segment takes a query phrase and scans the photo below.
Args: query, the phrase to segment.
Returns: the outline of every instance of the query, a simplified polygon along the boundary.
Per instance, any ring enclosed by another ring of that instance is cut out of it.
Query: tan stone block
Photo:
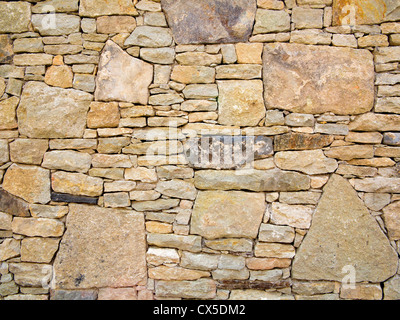
[[[146,231],[152,233],[166,234],[174,232],[173,231],[173,226],[170,224],[154,221],[150,221],[146,222]]]
[[[239,43],[235,45],[237,57],[237,62],[241,64],[261,64],[262,62],[262,58],[263,44],[261,43]]]
[[[109,287],[120,288],[132,287],[138,285],[145,285],[147,278],[146,262],[145,257],[146,251],[144,221],[143,214],[136,213],[130,210],[112,209],[81,205],[71,204],[67,222],[67,231],[64,236],[54,263],[55,277],[54,282],[55,288],[66,289],[105,288]]]
[[[21,242],[21,261],[26,262],[46,263],[50,263],[53,259],[54,255],[58,249],[58,246],[60,241],[59,239],[45,238],[40,238],[36,237],[34,238],[24,238]]]
[[[217,81],[219,92],[219,117],[218,121],[220,125],[253,126],[257,126],[266,113],[263,96],[263,85],[261,80],[232,80],[230,81]]]
[[[75,195],[80,195],[92,197],[100,196],[103,192],[103,180],[99,178],[91,177],[84,174],[78,173],[69,173],[60,171],[52,174],[52,187],[53,191],[60,193],[65,193]]]
[[[11,97],[11,98],[4,100],[0,101],[0,129],[3,130],[7,130],[14,129],[18,127],[16,116],[16,110],[20,99],[16,97]]]
[[[136,21],[134,17],[128,16],[124,16],[118,15],[120,16],[104,16],[97,18],[96,22],[97,26],[97,32],[106,34],[121,33],[131,33],[136,27]]]
[[[135,16],[139,14],[138,13],[134,5],[137,3],[137,0],[132,1],[130,0],[111,0],[113,1],[105,0],[83,0],[80,4],[79,8],[79,12],[81,16],[95,17],[109,15],[131,15]]]
[[[186,66],[176,65],[173,69],[171,76],[171,80],[186,84],[195,83],[214,83],[215,79],[215,69],[213,68],[202,66]]]
[[[45,83],[51,86],[54,86],[64,88],[71,88],[73,84],[73,73],[71,68],[67,66],[51,66],[51,67],[47,69],[45,77]]]
[[[205,191],[198,194],[193,210],[191,225],[191,233],[201,235],[208,239],[216,239],[225,237],[230,238],[240,237],[253,238],[257,236],[260,224],[266,208],[265,199],[263,194],[241,192],[239,191]]]
[[[134,288],[101,288],[99,291],[97,299],[98,300],[113,301],[111,300],[123,301],[134,300],[138,300],[138,293],[136,289]]]
[[[258,258],[252,257],[254,258],[247,258],[246,261],[246,266],[251,270],[271,270],[277,268],[286,268],[290,267],[291,263],[291,259],[285,258],[287,259],[271,258]]]
[[[12,224],[12,229],[13,233],[25,235],[29,237],[61,237],[64,232],[64,224],[60,221],[55,219],[41,218],[26,218],[14,217]]]
[[[344,288],[342,284],[342,286],[340,294],[340,298],[344,299],[361,300],[381,300],[383,295],[382,290],[379,284],[357,284],[359,283],[355,284],[355,288]]]
[[[39,167],[13,164],[7,171],[3,179],[3,189],[14,195],[20,197],[28,202],[45,204],[50,201],[50,171]]]
[[[255,246],[255,256],[258,257],[275,258],[286,259],[290,259],[294,257],[295,253],[295,248],[291,245],[287,244],[269,243],[257,242]]]
[[[209,277],[210,273],[205,271],[201,271],[188,269],[180,267],[174,267],[160,266],[153,268],[149,268],[149,278],[159,280],[175,281],[192,280],[197,280],[204,277]]]
[[[332,112],[338,115],[360,114],[370,111],[374,104],[374,79],[375,75],[372,55],[366,50],[358,50],[347,48],[316,46],[308,46],[296,44],[266,44],[264,51],[264,79],[268,79],[264,85],[264,91],[267,109],[279,108],[295,112],[317,114]],[[340,70],[342,76],[336,77],[332,70]],[[321,73],[324,74],[325,81],[320,83]],[[281,64],[282,59],[288,59],[289,63]],[[308,85],[303,85],[304,81],[308,81]],[[322,57],[315,61],[315,56]],[[294,77],[293,70],[297,70]],[[346,65],[346,71],[342,68]],[[342,77],[345,72],[346,76]]]

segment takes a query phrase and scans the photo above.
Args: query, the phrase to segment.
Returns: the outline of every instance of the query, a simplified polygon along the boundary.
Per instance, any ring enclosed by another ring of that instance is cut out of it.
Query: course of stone
[[[182,299],[251,300],[260,299],[301,300],[307,299],[400,300],[400,5],[398,0],[36,0],[28,1],[0,1],[0,300],[129,300]]]

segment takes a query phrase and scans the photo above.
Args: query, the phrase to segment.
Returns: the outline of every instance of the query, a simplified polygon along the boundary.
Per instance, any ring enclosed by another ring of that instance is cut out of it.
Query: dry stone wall
[[[61,0],[33,1],[0,1],[0,299],[78,300],[225,299],[348,299],[361,300],[400,299],[400,171],[400,3],[396,0],[192,0]]]

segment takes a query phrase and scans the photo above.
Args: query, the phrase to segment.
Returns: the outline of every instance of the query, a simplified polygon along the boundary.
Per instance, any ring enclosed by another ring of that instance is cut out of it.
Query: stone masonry
[[[400,2],[394,0],[34,0],[30,1],[0,1],[0,300],[131,300],[194,299],[217,300],[400,300]]]

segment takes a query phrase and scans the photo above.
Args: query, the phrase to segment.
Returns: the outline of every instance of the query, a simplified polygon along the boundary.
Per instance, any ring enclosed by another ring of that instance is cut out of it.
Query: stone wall
[[[0,1],[0,299],[369,299],[400,299],[399,255],[400,251],[400,7],[397,0],[208,0],[62,0],[34,1]]]

